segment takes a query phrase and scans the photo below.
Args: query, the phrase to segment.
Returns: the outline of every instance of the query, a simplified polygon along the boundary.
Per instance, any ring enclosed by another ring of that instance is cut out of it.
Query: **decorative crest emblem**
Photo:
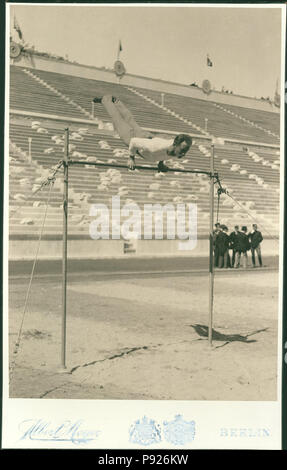
[[[21,53],[22,49],[21,45],[13,41],[11,42],[10,43],[10,58],[15,59],[19,57]]]
[[[163,431],[166,441],[175,445],[183,445],[192,442],[195,436],[195,421],[184,421],[181,415],[176,415],[174,420],[169,422],[165,421],[163,423]]]
[[[117,76],[122,77],[124,74],[125,76],[126,70],[124,64],[119,60],[117,60],[114,65],[114,71]]]
[[[130,442],[143,445],[148,445],[157,443],[161,441],[161,431],[160,426],[153,420],[149,420],[145,415],[141,420],[137,420],[130,428],[129,432],[130,438]]]

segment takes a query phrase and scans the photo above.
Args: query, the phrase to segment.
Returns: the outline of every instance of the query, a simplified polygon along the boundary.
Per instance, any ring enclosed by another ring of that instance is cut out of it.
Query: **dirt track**
[[[34,281],[26,314],[21,342],[10,390],[10,397],[26,398],[135,399],[216,400],[276,400],[278,289],[278,272],[246,272],[242,271],[235,273],[225,272],[215,277],[215,290],[213,348],[209,347],[206,339],[208,318],[208,275],[190,275],[159,277],[141,277],[97,280],[86,277],[69,283],[68,295],[67,342],[67,366],[70,374],[62,374],[57,372],[60,361],[61,319],[61,284],[44,279]],[[10,281],[10,349],[12,352],[20,324],[28,281],[24,283]]]

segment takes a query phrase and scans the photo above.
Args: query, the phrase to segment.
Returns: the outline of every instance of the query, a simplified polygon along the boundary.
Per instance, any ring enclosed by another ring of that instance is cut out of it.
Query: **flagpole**
[[[214,153],[214,143],[211,144],[210,169],[210,222],[209,245],[209,312],[208,335],[208,341],[210,346],[212,346],[213,332],[213,313],[214,291],[214,245],[213,247],[214,239],[213,235],[214,215]]]
[[[120,52],[120,43],[119,41],[118,47],[117,60],[119,60]]]
[[[118,51],[117,56],[117,60],[119,60],[120,54],[121,50],[122,52],[122,47],[121,40],[119,40]]]
[[[122,50],[121,40],[119,40],[118,50],[117,57],[117,61],[119,61],[120,55],[120,53]],[[120,84],[120,78],[118,75],[118,84]]]
[[[63,206],[63,244],[62,267],[62,310],[61,341],[61,361],[60,372],[67,372],[66,361],[66,329],[67,307],[67,245],[68,223],[68,181],[69,159],[69,128],[65,128],[65,141],[64,158],[63,162],[64,166],[64,183]]]

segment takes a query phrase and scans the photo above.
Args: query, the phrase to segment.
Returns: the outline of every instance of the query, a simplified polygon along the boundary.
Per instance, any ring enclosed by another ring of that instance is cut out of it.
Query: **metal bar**
[[[213,236],[214,214],[214,146],[212,143],[211,147],[210,168],[210,218],[209,249],[209,314],[208,337],[209,345],[212,346],[212,338],[213,316],[213,310],[214,288],[214,265],[213,242]]]
[[[123,164],[115,164],[105,163],[85,161],[69,160],[67,165],[87,165],[99,167],[107,167],[120,168],[127,169],[127,166]],[[210,176],[210,172],[208,171],[201,171],[189,170],[179,169],[175,168],[175,169],[170,168],[168,171],[169,172],[185,173],[204,174]],[[138,165],[140,166],[136,166],[136,169],[145,170],[158,171],[158,167],[144,166]]]
[[[64,183],[63,206],[63,247],[62,270],[62,330],[61,355],[61,368],[66,370],[66,324],[67,302],[67,243],[68,221],[68,184],[69,142],[69,128],[65,128],[65,147],[63,164],[64,166]]]

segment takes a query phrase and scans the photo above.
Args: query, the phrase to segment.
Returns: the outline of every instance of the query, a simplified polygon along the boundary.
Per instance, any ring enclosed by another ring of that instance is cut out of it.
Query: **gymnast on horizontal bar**
[[[164,164],[164,160],[172,158],[179,159],[183,158],[190,148],[192,144],[192,138],[186,134],[179,134],[173,139],[166,139],[153,136],[151,133],[144,130],[138,125],[131,113],[119,99],[110,95],[106,95],[102,97],[94,97],[93,102],[102,104],[111,118],[115,129],[124,143],[128,146],[129,150],[128,169],[135,170],[135,157],[136,155],[151,163],[157,162],[159,172],[165,172],[170,169]]]

